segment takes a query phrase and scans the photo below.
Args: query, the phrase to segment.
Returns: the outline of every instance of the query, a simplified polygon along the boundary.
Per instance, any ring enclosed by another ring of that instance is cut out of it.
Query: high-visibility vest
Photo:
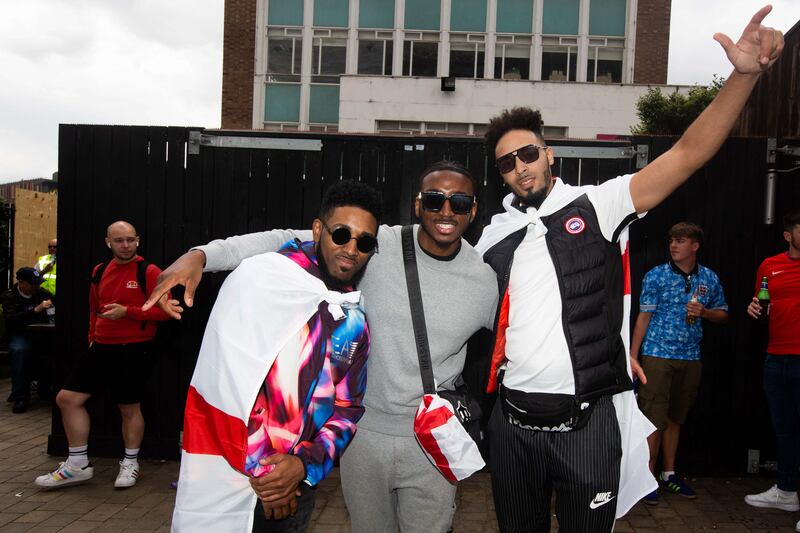
[[[41,273],[47,265],[52,263],[52,269],[46,273],[43,274],[43,280],[41,287],[48,291],[55,296],[56,290],[56,279],[57,275],[56,272],[57,268],[56,255],[48,254],[39,258],[36,265],[36,269]]]

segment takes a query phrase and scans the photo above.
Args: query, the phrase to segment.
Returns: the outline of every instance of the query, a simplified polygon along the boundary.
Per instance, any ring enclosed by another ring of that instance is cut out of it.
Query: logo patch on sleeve
[[[583,219],[579,217],[572,217],[565,222],[565,228],[568,233],[575,235],[581,233],[585,230],[585,223]]]
[[[138,282],[136,281],[130,280],[132,281],[128,281],[126,285],[126,288],[131,289],[138,289],[139,287]]]

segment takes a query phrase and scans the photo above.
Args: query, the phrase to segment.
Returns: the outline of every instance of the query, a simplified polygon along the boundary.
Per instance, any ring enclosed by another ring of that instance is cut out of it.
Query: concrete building
[[[590,139],[599,134],[628,134],[636,120],[634,103],[653,84],[666,83],[671,0],[225,0],[222,127],[287,131],[338,131],[352,133],[400,132],[481,135],[489,118],[502,109],[516,105],[530,105],[541,109],[546,122],[546,135]]]

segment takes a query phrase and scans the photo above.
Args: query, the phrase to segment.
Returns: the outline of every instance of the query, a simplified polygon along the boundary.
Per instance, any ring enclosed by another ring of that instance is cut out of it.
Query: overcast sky
[[[220,127],[223,0],[0,0],[0,181],[49,176],[57,169],[58,123],[133,124]],[[730,69],[721,48],[711,37],[717,30],[728,34],[736,41],[748,19],[764,2],[752,0],[672,0],[672,13],[668,83],[675,84],[709,83],[713,73],[728,76]],[[787,32],[800,18],[800,0],[777,0],[765,23]]]

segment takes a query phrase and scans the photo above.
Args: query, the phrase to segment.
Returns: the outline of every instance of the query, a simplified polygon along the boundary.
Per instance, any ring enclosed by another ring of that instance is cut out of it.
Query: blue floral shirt
[[[665,263],[654,268],[646,274],[642,286],[639,311],[653,313],[641,349],[641,354],[668,359],[691,360],[700,360],[700,344],[703,332],[700,318],[690,325],[686,321],[686,305],[695,293],[699,302],[709,309],[728,310],[719,277],[711,270],[698,264],[690,274],[686,275],[671,263]]]

